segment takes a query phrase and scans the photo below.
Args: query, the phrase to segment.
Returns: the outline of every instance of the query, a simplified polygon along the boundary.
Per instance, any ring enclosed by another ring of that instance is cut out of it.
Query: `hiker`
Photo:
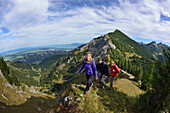
[[[111,61],[110,63],[111,77],[110,86],[109,90],[112,90],[113,88],[113,83],[116,79],[118,75],[119,72],[120,74],[120,70],[114,61]]]
[[[98,76],[99,74],[99,86],[101,89],[106,87],[105,77],[106,79],[108,75],[108,67],[106,62],[103,62],[101,57],[98,57],[98,62],[96,66],[99,73]]]
[[[84,94],[88,94],[88,92],[90,88],[93,84],[92,83],[94,76],[95,74],[96,80],[98,80],[96,66],[94,61],[93,61],[91,52],[87,52],[86,55],[86,59],[83,61],[81,69],[79,71],[79,75],[84,68],[85,68],[86,75],[87,81],[86,88]]]

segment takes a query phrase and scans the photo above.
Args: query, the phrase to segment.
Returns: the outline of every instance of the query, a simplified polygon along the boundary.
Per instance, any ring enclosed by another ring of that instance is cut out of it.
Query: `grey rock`
[[[98,92],[99,89],[96,87],[95,88]]]
[[[81,86],[78,84],[76,84],[76,88],[79,88]]]
[[[80,101],[82,100],[78,97],[77,96],[76,101]]]
[[[78,95],[81,97],[83,97],[83,95],[81,94]]]
[[[65,97],[63,102],[66,106],[70,106],[72,102],[72,98],[70,96],[66,96],[68,97]]]
[[[3,93],[2,95],[3,99],[9,100],[8,99]]]
[[[61,95],[60,97],[59,95],[57,101],[58,103],[59,105],[62,99]]]
[[[36,110],[41,111],[41,108],[39,107],[36,108],[38,109]]]
[[[70,100],[68,103],[68,106],[71,106],[72,102]]]
[[[96,92],[93,93],[97,96],[98,96]]]
[[[0,106],[1,108],[5,109],[5,106]]]

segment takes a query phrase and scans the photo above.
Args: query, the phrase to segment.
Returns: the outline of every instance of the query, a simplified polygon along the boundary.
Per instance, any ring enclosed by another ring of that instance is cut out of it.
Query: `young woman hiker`
[[[92,82],[95,74],[96,80],[98,80],[96,67],[95,63],[92,59],[92,55],[91,52],[87,52],[86,55],[86,59],[83,61],[81,69],[79,71],[79,75],[84,68],[85,68],[86,75],[87,81],[86,88],[84,94],[88,94],[88,92],[91,86],[92,86]]]
[[[114,61],[111,61],[110,63],[111,77],[110,86],[109,90],[112,90],[113,88],[113,82],[117,79],[115,78],[119,75],[117,74],[120,73],[120,70]]]
[[[98,71],[99,81],[99,86],[102,90],[103,87],[105,90],[106,86],[105,77],[106,79],[109,73],[108,72],[108,66],[106,62],[103,62],[101,57],[98,57],[98,62],[96,66]]]

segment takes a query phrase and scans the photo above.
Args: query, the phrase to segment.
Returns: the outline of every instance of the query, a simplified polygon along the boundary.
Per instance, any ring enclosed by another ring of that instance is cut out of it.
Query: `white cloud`
[[[0,28],[0,34],[3,33],[3,32]]]
[[[31,24],[33,23],[42,22],[45,17],[46,17],[46,13],[48,9],[48,0],[33,0],[35,1],[27,0],[11,0],[12,4],[14,4],[11,11],[7,13],[4,17],[4,21],[5,25],[12,29],[16,28],[16,29],[18,28],[25,27],[31,23]]]
[[[0,46],[1,50],[0,51],[4,50],[4,51],[17,48],[24,47],[42,45],[55,44],[64,43],[81,42],[85,42],[89,41],[93,37],[99,34],[103,34],[119,29],[134,39],[139,38],[157,40],[170,43],[170,22],[166,21],[160,21],[160,15],[162,14],[166,16],[170,10],[170,1],[165,1],[160,3],[153,0],[149,1],[144,0],[136,3],[131,2],[127,1],[120,1],[120,5],[101,6],[100,8],[90,7],[78,7],[68,10],[60,12],[60,11],[51,12],[48,9],[51,3],[46,0],[37,0],[33,1],[27,0],[22,1],[20,0],[15,0],[14,4],[11,10],[3,17],[4,19],[2,24],[11,30],[11,32],[7,34],[1,34],[0,37],[4,38],[0,40]]]
[[[170,17],[170,13],[168,12],[162,12],[162,14],[168,17]]]

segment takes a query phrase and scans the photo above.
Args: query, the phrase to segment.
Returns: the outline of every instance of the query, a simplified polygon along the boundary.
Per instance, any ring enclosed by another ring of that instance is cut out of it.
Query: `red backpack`
[[[114,69],[116,73],[120,73],[120,71],[119,67],[115,64],[113,65],[113,69]],[[112,66],[111,65],[111,67],[112,67]]]
[[[120,73],[120,70],[118,66],[116,66],[118,65],[114,66],[114,71],[115,69],[117,73]]]

